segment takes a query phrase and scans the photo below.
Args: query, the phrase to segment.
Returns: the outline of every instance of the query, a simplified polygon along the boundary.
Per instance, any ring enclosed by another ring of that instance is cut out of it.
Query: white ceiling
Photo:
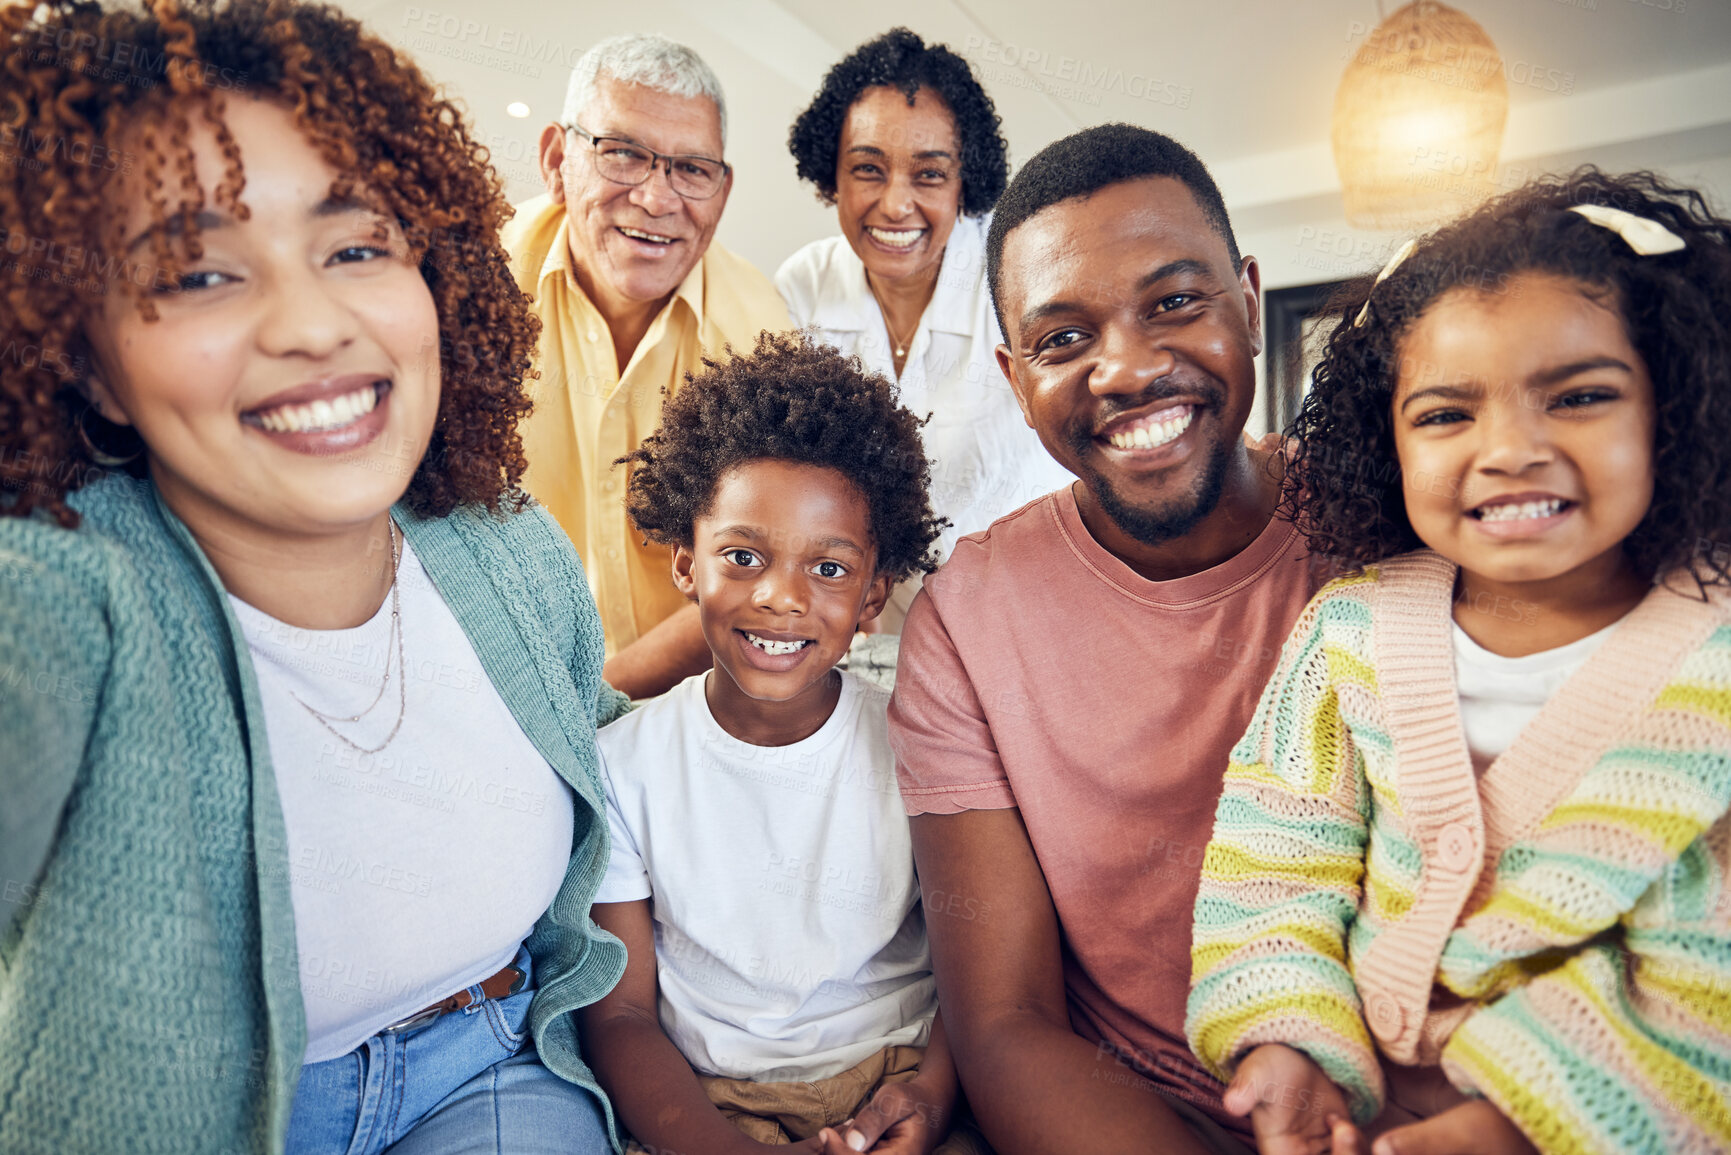
[[[1015,163],[1077,126],[1124,119],[1169,133],[1193,147],[1216,171],[1234,213],[1255,212],[1264,227],[1336,195],[1327,159],[1329,117],[1339,72],[1379,17],[1376,0],[881,0],[869,5],[820,0],[581,0],[556,8],[531,0],[352,0],[343,6],[415,56],[467,106],[516,200],[539,191],[533,145],[541,127],[557,116],[569,63],[595,40],[624,31],[658,31],[695,47],[718,72],[730,101],[728,155],[739,173],[719,238],[770,272],[789,251],[835,229],[832,215],[795,182],[785,144],[787,128],[829,66],[860,42],[900,23],[969,57],[998,106]],[[1511,83],[1511,122],[1505,154],[1580,159],[1637,135],[1672,141],[1669,152],[1628,154],[1643,164],[1699,153],[1731,154],[1731,0],[1454,0],[1486,29],[1504,56]],[[530,104],[531,118],[514,120],[503,111],[512,100]]]

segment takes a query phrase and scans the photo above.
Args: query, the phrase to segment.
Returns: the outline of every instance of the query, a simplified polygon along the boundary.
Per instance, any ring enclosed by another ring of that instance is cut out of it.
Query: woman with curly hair
[[[795,323],[897,382],[903,402],[928,420],[922,435],[932,467],[932,505],[952,523],[939,540],[940,561],[961,535],[982,530],[997,518],[1073,480],[1046,452],[1022,415],[994,354],[1001,337],[985,280],[985,240],[992,210],[1008,179],[1007,150],[994,106],[965,60],[941,44],[926,45],[914,32],[899,27],[857,48],[829,71],[812,102],[796,120],[788,138],[799,177],[812,183],[823,202],[835,206],[842,234],[804,246],[782,265],[775,279]],[[883,628],[895,633],[917,583],[899,587],[884,615]]]
[[[0,12],[7,80],[0,116],[21,160],[0,176],[6,349],[0,384],[0,852],[0,1133],[9,1152],[608,1151],[609,1109],[581,1057],[574,1011],[612,988],[625,952],[587,918],[607,852],[593,731],[625,706],[601,680],[602,633],[572,546],[516,489],[524,467],[516,432],[537,327],[498,247],[502,189],[460,116],[410,63],[333,8],[284,0],[155,0],[147,11],[57,0]]]
[[[1403,249],[1375,281],[1358,284],[1299,415],[1285,497],[1313,546],[1357,570],[1322,589],[1297,623],[1228,771],[1197,899],[1187,1033],[1197,1053],[1229,1086],[1226,1107],[1251,1116],[1263,1148],[1397,1151],[1653,1153],[1731,1149],[1731,1043],[1725,1011],[1731,952],[1731,446],[1731,222],[1713,215],[1699,194],[1645,174],[1613,176],[1590,169],[1530,185]]]

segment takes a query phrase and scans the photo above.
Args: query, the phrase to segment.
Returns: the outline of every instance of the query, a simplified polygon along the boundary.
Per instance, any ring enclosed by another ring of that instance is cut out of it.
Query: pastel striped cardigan
[[[1360,1123],[1377,1115],[1385,1093],[1376,1050],[1397,1064],[1441,1067],[1455,1087],[1491,1099],[1544,1152],[1731,1151],[1731,625],[1731,598],[1717,590],[1706,601],[1657,586],[1479,779],[1475,779],[1459,714],[1450,632],[1454,565],[1424,550],[1325,586],[1298,621],[1246,734],[1232,752],[1196,904],[1187,1036],[1198,1057],[1222,1079],[1253,1046],[1277,1041],[1307,1052],[1347,1094]]]

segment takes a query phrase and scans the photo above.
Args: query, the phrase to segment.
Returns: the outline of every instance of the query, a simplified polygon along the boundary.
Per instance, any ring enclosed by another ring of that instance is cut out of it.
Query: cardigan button
[[[1472,865],[1475,855],[1474,839],[1470,830],[1464,824],[1452,823],[1443,827],[1439,835],[1437,846],[1439,865],[1452,872],[1465,872]]]
[[[1372,995],[1368,1005],[1368,1015],[1370,1026],[1377,1037],[1385,1041],[1391,1041],[1400,1034],[1404,1017],[1401,1006],[1392,996],[1382,993]]]

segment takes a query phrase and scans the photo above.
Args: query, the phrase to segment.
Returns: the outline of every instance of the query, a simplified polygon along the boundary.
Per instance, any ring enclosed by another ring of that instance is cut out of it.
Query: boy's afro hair
[[[1345,285],[1330,308],[1338,318],[1301,409],[1287,433],[1293,456],[1284,481],[1283,509],[1303,528],[1312,550],[1357,567],[1422,546],[1406,515],[1402,477],[1394,446],[1392,403],[1405,336],[1438,298],[1454,289],[1493,295],[1518,288],[1515,278],[1528,273],[1568,278],[1620,315],[1652,381],[1656,411],[1653,498],[1646,515],[1623,545],[1638,570],[1653,577],[1687,566],[1703,584],[1731,582],[1731,326],[1731,222],[1714,214],[1699,193],[1645,172],[1612,176],[1588,165],[1571,174],[1542,178],[1494,200],[1473,213],[1420,239],[1414,252],[1380,285],[1369,275]],[[1677,252],[1638,256],[1620,236],[1569,209],[1588,204],[1619,208],[1662,225],[1686,243]],[[1354,324],[1368,297],[1368,324]]]
[[[666,545],[693,545],[695,520],[708,512],[718,482],[729,469],[746,462],[769,459],[833,468],[843,474],[867,500],[877,552],[877,571],[897,580],[936,568],[929,549],[946,521],[933,515],[928,499],[929,467],[919,435],[920,420],[898,403],[894,387],[882,376],[866,372],[858,361],[801,334],[763,332],[750,355],[705,361],[664,404],[661,428],[615,464],[628,464],[627,512],[648,539]]]

